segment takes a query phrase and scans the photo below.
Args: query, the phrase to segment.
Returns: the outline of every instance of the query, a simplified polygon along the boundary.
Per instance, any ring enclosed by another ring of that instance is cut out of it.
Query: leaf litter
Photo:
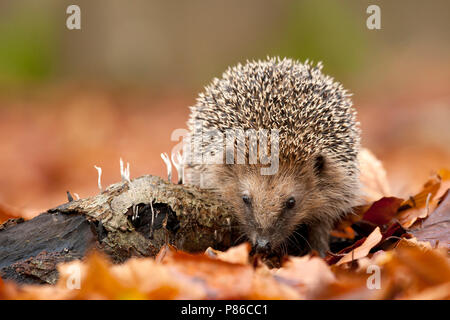
[[[450,299],[450,260],[448,255],[450,246],[450,174],[448,170],[441,170],[424,184],[423,188],[407,200],[385,195],[388,188],[384,182],[375,181],[372,186],[383,189],[378,192],[373,190],[370,195],[382,195],[377,199],[373,198],[355,209],[353,213],[337,225],[332,234],[332,241],[344,244],[342,248],[329,253],[325,259],[311,255],[300,257],[288,256],[280,268],[269,268],[261,262],[249,262],[250,246],[247,242],[231,248],[224,252],[209,248],[203,253],[191,254],[180,251],[171,246],[164,246],[156,258],[132,258],[119,265],[113,265],[102,252],[93,251],[83,259],[58,265],[59,277],[57,285],[18,285],[13,282],[0,280],[0,299]],[[369,283],[378,269],[379,285],[375,290]],[[0,217],[4,219],[18,216],[2,209]],[[376,176],[375,170],[381,170],[378,165],[371,172],[372,176]]]

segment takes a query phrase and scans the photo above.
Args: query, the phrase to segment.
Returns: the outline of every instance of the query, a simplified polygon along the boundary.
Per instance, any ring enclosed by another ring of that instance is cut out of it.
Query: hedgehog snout
[[[271,249],[271,245],[268,239],[266,238],[260,237],[256,238],[256,239],[252,249],[256,253],[264,254],[269,253]]]

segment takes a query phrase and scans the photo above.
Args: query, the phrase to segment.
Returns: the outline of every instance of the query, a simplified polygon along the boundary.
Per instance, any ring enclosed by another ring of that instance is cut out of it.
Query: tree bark
[[[119,263],[133,256],[144,257],[154,257],[163,245],[170,244],[183,251],[192,252],[205,251],[208,247],[223,250],[237,243],[238,236],[237,223],[228,206],[213,193],[193,186],[171,184],[156,176],[143,176],[130,181],[124,181],[112,185],[97,196],[73,201],[69,195],[69,202],[52,209],[28,221],[21,219],[9,220],[0,226],[0,274],[3,279],[10,279],[20,283],[55,283],[58,276],[56,265],[61,262],[65,262],[84,257],[89,250],[95,248],[109,255],[114,262]]]

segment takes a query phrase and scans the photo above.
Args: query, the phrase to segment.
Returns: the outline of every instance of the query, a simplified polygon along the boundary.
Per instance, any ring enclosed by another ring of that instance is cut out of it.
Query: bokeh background
[[[30,217],[66,201],[66,189],[83,197],[97,194],[97,174],[94,165],[103,167],[103,186],[120,180],[119,157],[130,163],[132,177],[147,174],[166,175],[160,152],[169,152],[176,143],[169,139],[174,129],[187,127],[188,107],[194,103],[196,96],[213,77],[219,76],[229,65],[274,55],[324,62],[324,72],[332,75],[353,93],[363,132],[363,142],[385,165],[394,195],[405,196],[417,190],[432,172],[450,166],[450,65],[449,57],[450,1],[403,0],[391,1],[342,0],[222,1],[196,0],[184,1],[58,0],[0,0],[0,205]],[[68,30],[66,9],[72,3],[81,7],[81,30]],[[381,30],[368,30],[366,9],[372,3],[381,7]]]

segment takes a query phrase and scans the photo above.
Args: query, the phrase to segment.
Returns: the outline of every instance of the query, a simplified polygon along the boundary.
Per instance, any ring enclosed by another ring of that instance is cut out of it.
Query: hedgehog
[[[270,57],[265,60],[251,61],[228,68],[220,78],[215,78],[198,97],[194,106],[190,107],[188,143],[189,148],[185,148],[185,183],[211,188],[220,197],[230,204],[243,235],[252,244],[252,252],[267,256],[289,254],[301,255],[314,251],[323,256],[329,251],[329,235],[334,225],[358,203],[359,193],[359,172],[357,159],[360,142],[360,131],[350,93],[331,77],[322,73],[322,64]],[[251,148],[257,155],[265,149],[264,143],[250,143],[250,134],[240,135],[229,144],[234,148],[224,147],[230,129],[239,132],[256,132],[258,138],[263,136],[261,132],[276,132],[264,141],[271,146],[270,154],[275,156],[277,163],[273,172],[262,174],[267,165],[249,158]],[[238,154],[246,161],[236,162]],[[206,154],[210,155],[209,162],[204,160]],[[200,157],[193,161],[196,152]]]

